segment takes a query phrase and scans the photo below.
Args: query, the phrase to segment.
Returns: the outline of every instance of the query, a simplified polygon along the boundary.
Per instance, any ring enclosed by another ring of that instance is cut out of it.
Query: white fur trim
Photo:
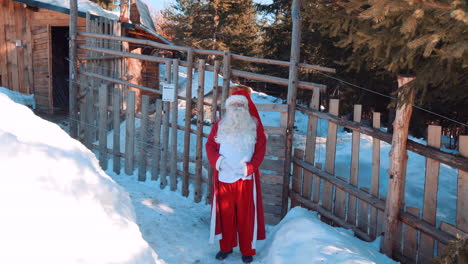
[[[220,166],[222,161],[224,158],[221,154],[220,156],[217,160],[215,166],[216,170],[220,171],[218,170],[220,170]]]
[[[247,163],[244,163],[244,177],[247,177],[248,176],[247,172],[248,174],[248,168]]]
[[[213,202],[211,215],[210,230],[209,244],[214,244],[215,233],[216,219],[216,193],[213,198]]]
[[[253,236],[252,245],[252,249],[256,249],[257,235],[258,228],[257,217],[257,198],[256,187],[255,178],[253,177],[253,193],[254,211],[255,211],[254,216],[254,225]],[[251,174],[254,176],[255,176],[255,174]]]
[[[230,95],[226,100],[226,107],[230,105],[229,104],[235,101],[241,101],[247,108],[248,110],[248,101],[246,97],[242,95]]]

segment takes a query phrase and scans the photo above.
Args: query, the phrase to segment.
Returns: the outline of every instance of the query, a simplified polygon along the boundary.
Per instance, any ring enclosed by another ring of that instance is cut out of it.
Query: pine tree
[[[177,44],[190,46],[203,49],[228,50],[233,53],[250,56],[258,55],[259,49],[259,43],[261,38],[259,29],[256,23],[256,11],[254,6],[252,0],[177,0],[171,8],[163,10],[163,15],[167,22],[167,25],[162,27],[163,30],[174,32],[174,42]]]
[[[311,22],[325,35],[337,39],[336,46],[352,51],[345,63],[349,69],[358,70],[362,68],[382,70],[395,74],[401,73],[412,74],[416,76],[416,80],[412,82],[412,86],[419,94],[420,102],[438,97],[448,101],[454,98],[468,100],[467,66],[468,62],[468,28],[467,1],[452,0],[431,1],[421,0],[353,0],[349,1],[339,0],[335,1],[305,0],[303,7],[313,13]],[[465,91],[460,95],[460,90]]]

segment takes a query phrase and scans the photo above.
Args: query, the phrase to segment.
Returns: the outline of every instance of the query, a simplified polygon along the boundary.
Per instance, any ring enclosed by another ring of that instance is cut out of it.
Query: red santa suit
[[[209,161],[214,170],[213,178],[212,205],[210,236],[210,243],[214,243],[214,236],[220,238],[220,251],[227,252],[236,246],[239,238],[241,254],[245,256],[255,256],[256,240],[265,240],[265,228],[259,168],[264,158],[266,149],[266,135],[257,110],[250,97],[246,91],[235,91],[230,98],[236,98],[244,100],[248,105],[248,110],[256,123],[256,129],[253,133],[253,141],[249,136],[245,137],[241,132],[234,140],[224,141],[218,134],[218,130],[221,120],[214,124],[206,144],[206,150]],[[220,169],[221,162],[233,169]]]

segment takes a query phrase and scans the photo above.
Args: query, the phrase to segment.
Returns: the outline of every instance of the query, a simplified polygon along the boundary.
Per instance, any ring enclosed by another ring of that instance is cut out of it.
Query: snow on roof
[[[119,19],[119,11],[112,11],[106,10],[97,4],[88,0],[77,0],[78,6],[78,11],[84,13],[89,12],[90,14],[111,19]],[[34,6],[68,14],[70,7],[70,0],[14,0],[12,1],[21,2],[33,6]]]
[[[84,13],[88,12],[93,15],[101,17],[105,17],[111,19],[118,20],[120,15],[120,7],[118,6],[112,11],[106,10],[97,4],[88,0],[78,0],[78,11]],[[158,34],[154,25],[148,6],[140,0],[137,0],[136,2],[141,21],[140,27],[152,35],[156,37],[161,40],[167,44],[170,44],[171,42]],[[67,14],[69,13],[70,4],[70,0],[12,0],[14,1],[24,3],[28,5],[51,10]]]

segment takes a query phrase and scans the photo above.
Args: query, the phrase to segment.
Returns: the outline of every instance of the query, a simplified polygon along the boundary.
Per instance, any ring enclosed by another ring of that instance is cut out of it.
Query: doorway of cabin
[[[69,27],[52,27],[51,33],[52,47],[52,82],[53,90],[52,94],[53,98],[53,112],[58,114],[61,113],[68,113],[69,105],[69,62],[68,58],[69,54]]]

